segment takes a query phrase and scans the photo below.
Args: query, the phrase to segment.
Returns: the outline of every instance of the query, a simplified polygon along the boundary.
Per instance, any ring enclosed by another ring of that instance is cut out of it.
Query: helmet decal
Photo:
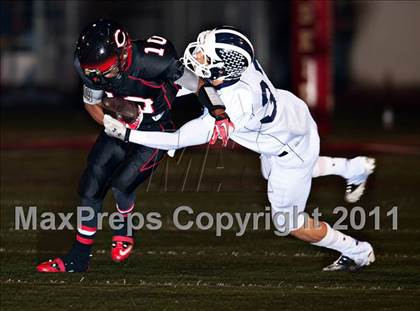
[[[124,46],[126,42],[126,36],[124,32],[119,29],[114,33],[114,37],[117,47],[120,48]],[[121,37],[123,38],[118,38]]]

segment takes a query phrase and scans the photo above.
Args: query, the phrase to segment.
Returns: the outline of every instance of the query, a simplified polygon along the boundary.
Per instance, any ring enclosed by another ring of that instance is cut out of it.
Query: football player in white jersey
[[[241,145],[260,154],[262,175],[268,182],[267,192],[270,203],[273,222],[278,230],[315,245],[335,250],[341,253],[340,257],[332,264],[324,268],[324,271],[346,270],[354,271],[375,261],[374,251],[370,243],[357,240],[333,228],[322,220],[317,227],[311,217],[305,219],[303,214],[310,191],[312,178],[332,174],[340,175],[347,179],[346,201],[355,202],[362,195],[367,178],[374,168],[374,158],[358,157],[352,160],[319,156],[319,137],[316,124],[313,119],[306,104],[300,99],[288,91],[276,89],[272,84],[255,58],[252,43],[239,31],[230,27],[222,27],[200,33],[196,42],[189,44],[184,53],[184,64],[199,77],[208,81],[214,86],[226,108],[227,117],[224,126],[218,125],[214,134],[215,119],[206,112],[200,117],[187,123],[174,133],[151,132],[135,131],[128,129],[118,121],[108,116],[104,118],[105,131],[109,135],[128,141],[155,148],[170,150],[214,141],[218,135],[229,138]]]

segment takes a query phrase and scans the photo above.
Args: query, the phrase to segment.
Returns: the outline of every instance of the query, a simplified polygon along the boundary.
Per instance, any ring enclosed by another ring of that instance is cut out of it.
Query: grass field
[[[1,310],[89,309],[98,307],[104,310],[143,309],[174,310],[195,309],[208,310],[223,309],[252,310],[361,310],[420,310],[420,247],[419,210],[420,156],[377,154],[378,170],[369,181],[367,194],[358,204],[368,212],[380,205],[380,230],[375,230],[372,216],[362,231],[350,231],[356,238],[370,240],[376,249],[377,262],[359,273],[322,273],[321,268],[336,259],[337,254],[308,245],[289,237],[276,237],[271,230],[249,230],[241,237],[235,237],[236,227],[217,238],[214,230],[203,231],[197,229],[182,231],[174,227],[171,218],[174,210],[181,205],[190,206],[196,215],[203,211],[213,214],[220,212],[262,212],[268,203],[265,190],[266,184],[260,175],[258,155],[240,149],[231,150],[209,149],[206,164],[201,176],[206,149],[189,149],[163,162],[150,180],[139,188],[137,211],[144,213],[155,211],[162,215],[163,227],[159,231],[141,230],[136,233],[137,243],[134,255],[124,264],[113,264],[109,255],[111,232],[107,227],[98,234],[89,273],[49,275],[35,273],[35,265],[41,261],[64,253],[71,245],[75,234],[70,231],[14,231],[14,206],[37,206],[41,212],[71,212],[78,205],[77,182],[83,169],[88,150],[82,146],[58,148],[16,147],[31,141],[41,143],[50,140],[78,140],[95,135],[97,128],[80,126],[86,119],[83,114],[77,114],[59,126],[49,123],[34,128],[31,124],[18,124],[2,119],[1,179],[1,241],[0,254]],[[324,219],[334,222],[340,216],[331,214],[335,206],[354,207],[343,201],[344,181],[337,177],[325,177],[314,180],[312,191],[308,204],[308,211],[318,206]],[[398,206],[398,230],[392,230],[391,218],[385,214],[394,206]],[[113,212],[113,199],[108,195],[104,207],[105,211]],[[185,175],[191,161],[187,180]],[[398,133],[392,136],[398,141]]]

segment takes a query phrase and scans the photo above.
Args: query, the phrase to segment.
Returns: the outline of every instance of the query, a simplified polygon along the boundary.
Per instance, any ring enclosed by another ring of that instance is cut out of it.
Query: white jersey
[[[326,165],[319,163],[319,137],[315,123],[306,104],[291,93],[283,90],[275,89],[256,61],[252,66],[243,73],[240,81],[230,85],[226,83],[219,89],[218,93],[226,107],[227,112],[236,127],[229,137],[239,144],[260,154],[263,177],[268,180],[267,191],[274,223],[278,231],[285,233],[298,229],[304,224],[305,218],[301,212],[305,209],[307,199],[310,192],[312,178],[315,174],[314,168]],[[175,132],[171,133],[165,132],[131,131],[128,136],[130,142],[140,144],[153,148],[168,150],[203,144],[209,141],[214,132],[214,119],[207,111],[200,117],[188,122]],[[337,170],[333,174],[341,175],[347,179],[360,176],[366,169],[363,162],[359,165],[350,165],[348,161],[344,159],[329,160],[334,163],[343,163],[344,168]],[[127,136],[126,129],[116,120],[112,119],[107,127],[107,134],[119,138]]]
[[[223,84],[225,86],[218,89],[218,94],[226,107],[226,111],[235,127],[234,131],[230,134],[230,139],[247,148],[264,155],[273,156],[292,154],[302,162],[310,156],[308,151],[311,141],[317,134],[316,125],[310,114],[308,107],[303,101],[288,91],[275,89],[256,61],[242,75],[241,79],[232,85]],[[203,144],[209,141],[213,133],[214,118],[206,111],[202,116],[187,123],[174,133],[168,133],[132,131],[128,141],[151,147],[167,150],[177,149],[189,146]]]
[[[270,155],[279,155],[285,152],[298,154],[304,151],[308,133],[316,126],[306,104],[300,99],[288,91],[276,89],[256,61],[242,75],[240,81],[218,90],[219,95],[226,106],[226,111],[235,126],[230,138],[239,144],[258,153]]]

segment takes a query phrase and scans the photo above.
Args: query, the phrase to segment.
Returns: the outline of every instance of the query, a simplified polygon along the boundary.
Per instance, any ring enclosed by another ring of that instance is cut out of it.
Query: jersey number
[[[142,103],[144,105],[140,105],[140,106],[142,113],[150,114],[154,113],[153,102],[153,100],[149,98],[145,98],[133,96],[128,96],[124,97],[124,99],[129,101],[133,101],[138,103]]]
[[[126,97],[122,97],[126,100],[135,102],[140,103],[144,104],[143,105],[139,105],[140,108],[143,114],[144,113],[150,114],[154,113],[153,100],[149,98],[145,98],[134,96],[124,96]],[[114,97],[113,93],[109,92],[105,92],[107,96],[107,97],[111,98]]]
[[[143,50],[146,54],[153,53],[163,57],[165,49],[163,48],[159,48],[159,49],[151,47],[147,47]],[[165,45],[167,42],[168,41],[164,38],[157,36],[151,36],[147,41],[147,42],[161,45]]]
[[[275,119],[277,111],[276,99],[268,86],[264,81],[260,81],[260,85],[262,92],[262,106],[265,107],[266,106],[266,111],[266,113],[269,109],[269,105],[267,106],[267,104],[272,104],[272,107],[273,106],[271,115],[267,115],[259,121],[264,124],[272,122]]]

